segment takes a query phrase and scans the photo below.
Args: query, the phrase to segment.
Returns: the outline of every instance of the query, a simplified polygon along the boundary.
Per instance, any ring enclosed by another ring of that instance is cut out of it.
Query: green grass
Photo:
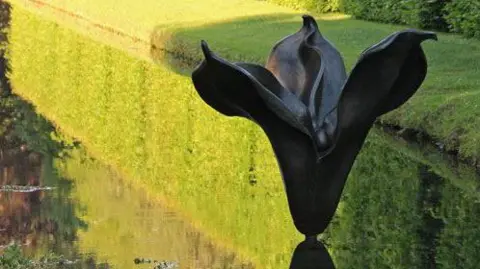
[[[338,213],[338,222],[329,227],[336,265],[339,268],[422,268],[421,263],[420,239],[416,232],[422,227],[421,216],[417,209],[416,197],[420,190],[418,177],[419,163],[412,159],[403,157],[402,152],[392,150],[392,145],[375,134],[371,134],[351,174],[342,199],[342,206]]]
[[[241,1],[237,0],[219,1],[164,1],[149,0],[139,5],[131,1],[68,1],[52,0],[47,3],[79,14],[92,21],[107,25],[126,33],[140,38],[146,42],[179,56],[198,62],[201,58],[199,47],[199,40],[204,39],[210,43],[212,49],[231,61],[248,61],[263,63],[274,43],[283,37],[296,31],[301,25],[300,13],[262,1]],[[476,163],[480,157],[480,131],[480,110],[477,106],[480,101],[480,64],[476,59],[480,59],[480,41],[464,39],[458,35],[439,34],[439,41],[424,44],[429,64],[429,72],[427,78],[420,91],[403,107],[383,117],[384,122],[425,132],[437,140],[444,142],[448,150],[458,150],[460,156]],[[404,26],[395,26],[355,20],[339,14],[317,15],[321,31],[339,48],[345,59],[348,70],[355,63],[361,51],[393,32],[405,28]],[[152,53],[151,57],[164,63],[165,55]],[[48,9],[42,7],[39,12],[48,14]],[[29,6],[24,1],[14,1]],[[57,13],[53,18],[60,19]],[[123,44],[124,49],[129,44]]]
[[[158,26],[171,27],[191,27],[243,17],[251,16],[268,15],[282,13],[292,13],[291,9],[280,7],[273,4],[261,1],[228,0],[224,1],[212,0],[197,1],[193,0],[171,1],[145,0],[141,2],[108,0],[97,1],[93,0],[66,1],[58,0],[40,0],[48,5],[78,14],[91,21],[104,25],[113,27],[118,30],[141,38],[145,40],[149,40],[153,29]],[[48,13],[51,9],[50,8],[40,7],[28,1],[16,0],[11,0],[10,2],[33,9],[41,10]]]
[[[424,44],[429,66],[429,72],[425,81],[420,90],[406,105],[382,118],[383,122],[422,131],[445,143],[447,150],[458,150],[461,157],[470,159],[476,162],[480,155],[480,132],[478,132],[480,124],[480,94],[480,63],[475,59],[480,59],[480,41],[468,40],[456,35],[439,34],[439,42],[428,42]],[[202,57],[198,48],[198,40],[204,39],[211,44],[211,48],[230,61],[250,61],[260,63],[264,63],[273,44],[282,37],[297,30],[301,24],[298,16],[284,15],[267,17],[258,17],[239,19],[226,23],[219,23],[195,28],[177,29],[168,41],[164,43],[167,50],[183,54],[197,63]],[[348,70],[355,63],[361,51],[393,32],[404,28],[402,27],[348,19],[333,20],[319,19],[319,28],[338,48],[344,57]],[[165,40],[163,31],[158,31],[158,40]]]
[[[26,256],[23,252],[20,246],[14,244],[4,248],[0,257],[0,268],[5,269],[65,269],[70,267],[63,265],[64,260],[61,256],[51,253],[46,254],[41,257],[37,259],[32,259]]]

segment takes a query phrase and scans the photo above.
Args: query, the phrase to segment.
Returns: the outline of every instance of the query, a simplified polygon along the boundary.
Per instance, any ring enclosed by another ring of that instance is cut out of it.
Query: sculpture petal
[[[346,74],[343,60],[340,54],[330,42],[322,36],[318,29],[318,26],[313,17],[305,15],[303,17],[303,26],[298,32],[283,39],[276,44],[272,50],[266,66],[278,79],[286,88],[292,91],[308,106],[309,112],[313,120],[313,127],[315,130],[317,143],[326,153],[332,145],[332,139],[337,126],[336,113],[330,113],[337,106],[342,87],[346,79]]]
[[[381,106],[378,107],[377,116],[380,116],[397,108],[406,102],[417,90],[425,79],[427,71],[427,64],[425,55],[423,49],[419,46],[413,48],[410,52],[410,56],[406,60],[404,64],[404,68],[402,68],[399,75],[400,79],[396,82],[385,99]]]
[[[314,55],[316,54],[320,63],[320,70],[310,88],[311,92],[309,102],[309,108],[316,121],[316,126],[321,127],[327,115],[337,106],[339,98],[341,94],[341,90],[347,78],[343,58],[336,48],[326,39],[320,33],[317,24],[313,18],[305,15],[304,18],[311,26],[312,32],[307,37],[304,42],[305,46],[301,50],[302,61],[308,66],[316,60]]]
[[[309,86],[311,85],[318,75],[320,70],[320,59],[319,55],[314,53],[310,56],[315,57],[309,64],[308,71],[300,56],[300,50],[304,45],[305,39],[315,30],[310,26],[312,26],[304,16],[303,27],[296,33],[286,37],[281,40],[274,46],[266,63],[266,68],[273,73],[273,74],[285,88],[295,93],[302,102],[306,105],[308,104],[311,89]]]
[[[435,37],[433,33],[408,30],[394,34],[378,44],[365,51],[355,67],[346,83],[339,102],[338,109],[340,132],[336,134],[335,148],[316,163],[314,181],[309,186],[312,192],[303,195],[309,195],[312,205],[307,207],[302,199],[296,194],[301,188],[300,183],[293,178],[299,175],[300,167],[291,167],[288,160],[284,162],[283,169],[290,172],[284,173],[285,181],[294,183],[287,192],[290,196],[289,201],[296,227],[304,234],[317,234],[323,232],[332,218],[337,207],[348,175],[369,131],[378,115],[384,112],[397,107],[407,100],[419,87],[425,76],[421,71],[426,69],[426,61],[420,46],[421,42],[426,39]],[[304,169],[310,170],[309,164],[304,166]],[[311,158],[305,152],[305,159]]]
[[[309,114],[305,105],[292,94],[283,88],[269,71],[259,66],[248,64],[231,64],[212,54],[205,45],[203,47],[206,59],[193,73],[192,77],[195,87],[203,100],[215,109],[228,116],[243,116],[256,122],[266,133],[271,143],[280,166],[291,213],[293,217],[295,225],[302,233],[309,234],[325,228],[335,209],[334,204],[328,201],[322,202],[323,197],[318,197],[316,191],[323,185],[315,183],[322,180],[316,172],[318,158],[316,148],[310,135],[311,130],[307,127]],[[290,107],[300,107],[298,112],[292,111]],[[290,102],[299,102],[294,105],[284,106]],[[315,204],[322,204],[321,208]]]
[[[420,45],[426,39],[436,39],[436,35],[431,32],[412,30],[407,30],[395,33],[363,52],[359,60],[353,69],[344,87],[338,106],[338,114],[341,127],[353,130],[357,127],[372,122],[378,116],[398,107],[409,99],[418,89],[425,77],[427,65],[423,51]]]
[[[268,109],[290,126],[311,137],[312,133],[311,119],[309,114],[305,105],[298,100],[292,93],[284,89],[271,73],[263,67],[250,64],[232,64],[213,54],[208,48],[206,43],[202,41],[202,48],[206,58],[192,74],[192,79],[196,89],[204,101],[219,112],[228,116],[240,116],[245,117],[257,122],[259,117]]]

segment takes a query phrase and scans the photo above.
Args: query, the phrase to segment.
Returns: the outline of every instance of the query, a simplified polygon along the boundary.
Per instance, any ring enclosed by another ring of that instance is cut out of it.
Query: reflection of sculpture
[[[298,245],[294,251],[290,267],[290,269],[331,269],[335,268],[334,264],[327,250],[322,242],[318,241],[316,237],[312,236],[313,237],[308,237],[302,242]]]
[[[369,130],[377,117],[398,107],[409,99],[417,90],[425,78],[427,67],[425,56],[420,44],[427,39],[436,39],[435,33],[413,30],[408,30],[395,33],[364,51],[348,78],[342,58],[332,44],[321,35],[314,19],[309,16],[303,16],[303,26],[298,32],[283,39],[274,46],[265,68],[259,65],[244,63],[230,63],[213,54],[203,41],[202,46],[205,58],[192,74],[193,84],[204,101],[219,112],[228,116],[241,116],[256,122],[266,133],[274,149],[283,177],[290,209],[296,228],[310,238],[324,231],[335,212],[348,174]]]

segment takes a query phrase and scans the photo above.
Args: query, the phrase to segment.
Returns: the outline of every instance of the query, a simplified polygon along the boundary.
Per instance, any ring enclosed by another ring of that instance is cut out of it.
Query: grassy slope
[[[300,18],[297,12],[264,2],[232,0],[224,1],[183,1],[179,2],[147,0],[140,6],[131,1],[97,1],[93,0],[73,1],[50,0],[48,3],[77,13],[90,19],[139,37],[158,46],[198,61],[201,57],[198,44],[200,39],[206,39],[215,51],[230,60],[245,60],[263,63],[273,43],[300,28]],[[479,139],[480,111],[476,106],[480,101],[479,91],[480,87],[480,64],[476,59],[480,59],[480,42],[462,38],[456,35],[440,34],[440,42],[425,44],[426,53],[429,60],[430,70],[423,87],[409,103],[398,110],[384,117],[385,122],[423,131],[446,144],[447,149],[459,149],[460,156],[477,160],[480,155]],[[352,66],[361,51],[401,27],[354,20],[339,16],[323,15],[318,16],[320,27],[327,37],[336,44],[344,56],[348,67]]]
[[[394,124],[423,131],[446,144],[447,149],[458,149],[461,156],[477,160],[480,155],[480,148],[477,141],[480,137],[480,132],[477,132],[480,121],[480,110],[477,106],[480,101],[480,63],[476,60],[480,58],[480,41],[468,40],[455,35],[439,34],[440,42],[428,42],[424,44],[429,64],[429,72],[423,86],[409,102],[398,110],[385,116],[383,120],[387,123]],[[183,48],[185,53],[197,61],[202,58],[198,46],[198,40],[205,39],[211,44],[211,48],[222,56],[232,61],[245,60],[260,63],[264,62],[273,44],[282,37],[297,30],[300,26],[300,18],[285,15],[270,17],[266,21],[262,18],[252,18],[237,20],[227,23],[217,23],[192,29],[178,29],[166,44],[166,48]],[[343,55],[348,69],[355,63],[361,51],[393,32],[404,28],[398,26],[386,25],[350,19],[335,20],[318,17],[320,29],[338,48]],[[158,30],[158,36],[162,36],[163,32]]]
[[[206,106],[195,93],[189,77],[173,73],[167,67],[144,62],[108,46],[103,46],[70,30],[38,18],[19,8],[13,10],[12,33],[10,37],[9,57],[12,68],[11,80],[16,92],[36,104],[39,112],[46,115],[66,133],[81,140],[94,156],[118,168],[137,184],[147,186],[153,193],[175,198],[176,206],[198,221],[198,225],[212,237],[227,246],[234,246],[243,257],[248,257],[261,268],[284,268],[288,264],[292,249],[300,238],[294,228],[290,218],[283,188],[271,150],[263,135],[258,139],[253,139],[259,132],[257,127],[245,120],[225,118]],[[259,180],[254,187],[248,183],[252,175],[248,172],[253,162],[261,168],[254,176]],[[208,126],[216,125],[215,132]]]
[[[190,27],[246,16],[255,16],[268,14],[285,13],[292,13],[293,10],[258,1],[230,0],[223,1],[213,0],[208,0],[198,1],[194,0],[172,1],[144,0],[141,2],[129,1],[107,0],[98,1],[94,0],[80,0],[74,1],[52,0],[41,0],[40,2],[78,14],[92,21],[100,23],[104,25],[113,27],[123,32],[148,40],[153,29],[159,25],[168,27],[175,26]],[[34,6],[31,1],[24,1],[14,0],[10,2],[15,2],[27,6]]]

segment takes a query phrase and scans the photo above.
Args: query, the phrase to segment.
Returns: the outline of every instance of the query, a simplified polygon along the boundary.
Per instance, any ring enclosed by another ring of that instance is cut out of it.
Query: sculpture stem
[[[308,235],[305,237],[305,241],[302,242],[295,248],[289,269],[335,269],[334,263],[327,250],[323,243],[317,239],[317,235]]]
[[[314,243],[318,242],[317,236],[319,235],[306,235],[305,240],[305,242],[311,243],[315,244]]]

